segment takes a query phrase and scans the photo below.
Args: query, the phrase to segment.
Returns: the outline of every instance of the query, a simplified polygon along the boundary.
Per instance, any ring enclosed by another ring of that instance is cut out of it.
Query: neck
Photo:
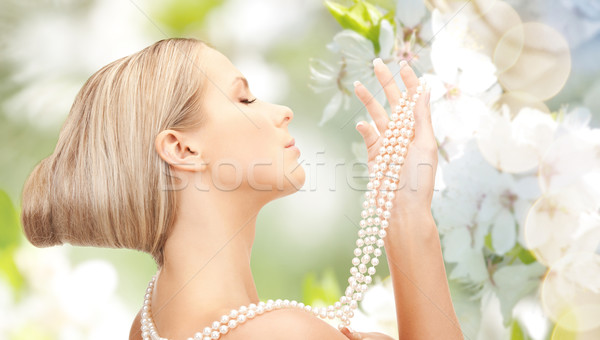
[[[229,311],[251,303],[258,303],[258,296],[250,266],[250,258],[254,238],[257,214],[264,204],[256,203],[252,205],[247,202],[258,202],[233,191],[220,191],[200,192],[196,190],[180,191],[180,204],[176,222],[164,247],[164,262],[158,277],[152,303],[153,317],[159,334],[170,339],[188,337]]]

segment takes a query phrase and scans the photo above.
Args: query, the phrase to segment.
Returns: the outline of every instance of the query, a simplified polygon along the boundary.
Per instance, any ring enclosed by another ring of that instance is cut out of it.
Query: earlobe
[[[202,171],[206,169],[206,163],[203,159],[198,143],[187,137],[182,133],[174,130],[163,130],[155,137],[155,149],[159,156],[166,162],[175,168],[185,171]]]

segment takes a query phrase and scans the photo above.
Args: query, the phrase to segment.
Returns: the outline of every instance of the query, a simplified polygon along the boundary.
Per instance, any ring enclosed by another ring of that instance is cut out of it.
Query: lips
[[[285,147],[286,148],[290,147],[295,145],[295,139],[291,138],[293,139],[289,142],[288,143]]]

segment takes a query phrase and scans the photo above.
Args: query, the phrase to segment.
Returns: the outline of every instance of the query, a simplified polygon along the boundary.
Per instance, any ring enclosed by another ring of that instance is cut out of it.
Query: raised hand
[[[399,174],[398,188],[393,204],[392,216],[399,214],[430,212],[431,203],[434,189],[434,182],[438,159],[437,143],[434,136],[429,105],[430,92],[426,90],[418,99],[414,108],[415,132],[413,139],[408,145],[408,150],[403,164]],[[360,82],[355,82],[355,93],[365,106],[376,125],[379,135],[372,125],[362,121],[357,124],[356,128],[363,138],[367,147],[369,171],[371,172],[383,140],[383,134],[390,119],[385,109]],[[378,58],[373,61],[375,73],[384,91],[391,108],[397,105],[402,94],[395,82],[389,68]],[[408,93],[408,98],[412,98],[420,85],[417,77],[414,72],[405,62],[400,62],[401,69],[400,74]]]

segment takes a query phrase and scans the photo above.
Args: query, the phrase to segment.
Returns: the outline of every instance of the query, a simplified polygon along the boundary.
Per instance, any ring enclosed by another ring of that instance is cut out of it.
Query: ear
[[[186,171],[203,171],[206,167],[207,163],[203,160],[200,148],[200,143],[184,133],[173,130],[164,130],[159,133],[155,139],[155,148],[160,157],[166,162],[175,168]]]

